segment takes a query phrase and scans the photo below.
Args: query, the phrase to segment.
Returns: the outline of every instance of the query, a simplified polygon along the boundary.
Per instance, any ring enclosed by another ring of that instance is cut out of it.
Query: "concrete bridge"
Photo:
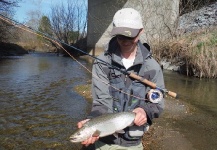
[[[141,38],[142,42],[152,43],[164,39],[171,37],[173,31],[176,26],[177,19],[179,12],[179,0],[88,0],[88,16],[87,39],[87,46],[93,55],[98,55],[103,50],[105,43],[106,45],[111,37],[110,32],[112,28],[112,20],[114,15],[116,11],[122,8],[130,7],[135,9],[139,11],[143,18],[143,22],[145,31]]]

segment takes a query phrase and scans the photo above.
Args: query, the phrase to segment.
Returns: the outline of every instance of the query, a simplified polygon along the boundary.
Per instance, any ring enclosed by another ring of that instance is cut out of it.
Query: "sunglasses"
[[[135,39],[137,37],[129,37],[121,35],[118,35],[116,36],[118,40],[124,41],[125,40],[131,40],[131,41]]]

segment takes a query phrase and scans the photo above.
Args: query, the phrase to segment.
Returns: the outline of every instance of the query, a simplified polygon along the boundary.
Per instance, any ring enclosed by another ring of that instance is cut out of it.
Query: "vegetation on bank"
[[[170,62],[175,65],[180,66],[180,73],[184,74],[188,76],[195,76],[201,78],[217,78],[217,27],[213,27],[213,28],[206,29],[202,29],[196,32],[185,34],[179,37],[174,38],[170,40],[161,42],[153,46],[153,53],[157,60],[166,60]]]
[[[75,87],[73,87],[75,88],[71,90],[75,91],[84,97],[88,102],[92,103],[92,99],[91,88],[91,83],[88,83],[84,85],[79,85]]]

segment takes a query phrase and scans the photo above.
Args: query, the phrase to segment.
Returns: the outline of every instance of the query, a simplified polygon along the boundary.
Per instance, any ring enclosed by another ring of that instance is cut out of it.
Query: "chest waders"
[[[143,83],[134,79],[130,78],[129,77],[129,76],[123,74],[119,71],[114,69],[110,69],[107,73],[108,78],[110,82],[109,92],[113,99],[113,111],[114,113],[126,111],[131,111],[140,106],[144,106],[146,102],[144,99],[146,99],[146,91],[150,91],[150,87],[147,86]],[[146,125],[142,126],[137,126],[133,125],[133,126],[126,128],[125,131],[124,138],[131,140],[136,140],[141,139],[145,131],[147,131],[147,127]],[[133,72],[138,75],[142,77],[144,77],[145,68],[145,64],[144,63],[142,64],[135,65],[130,68],[130,69],[134,70]]]

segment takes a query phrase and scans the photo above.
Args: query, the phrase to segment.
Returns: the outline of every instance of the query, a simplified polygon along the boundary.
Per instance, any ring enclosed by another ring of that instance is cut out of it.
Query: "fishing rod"
[[[15,20],[8,17],[4,15],[0,14],[0,19],[5,20],[1,18],[1,17],[6,18],[8,22],[9,22],[15,26],[17,25],[21,25],[27,28],[35,33],[39,33],[39,35],[41,35],[45,38],[55,42],[60,43],[69,47],[77,51],[82,53],[83,54],[91,57],[99,61],[104,63],[111,68],[112,68],[121,72],[122,73],[143,83],[154,89],[156,89],[162,92],[163,93],[165,93],[174,98],[177,98],[177,93],[170,91],[165,88],[161,88],[159,87],[154,83],[146,79],[131,72],[129,72],[113,65],[103,60],[98,58],[98,57],[91,55],[88,53],[80,49],[70,45],[55,38],[47,34],[40,31],[34,29],[29,26],[20,23]],[[66,50],[65,51],[69,54]]]

